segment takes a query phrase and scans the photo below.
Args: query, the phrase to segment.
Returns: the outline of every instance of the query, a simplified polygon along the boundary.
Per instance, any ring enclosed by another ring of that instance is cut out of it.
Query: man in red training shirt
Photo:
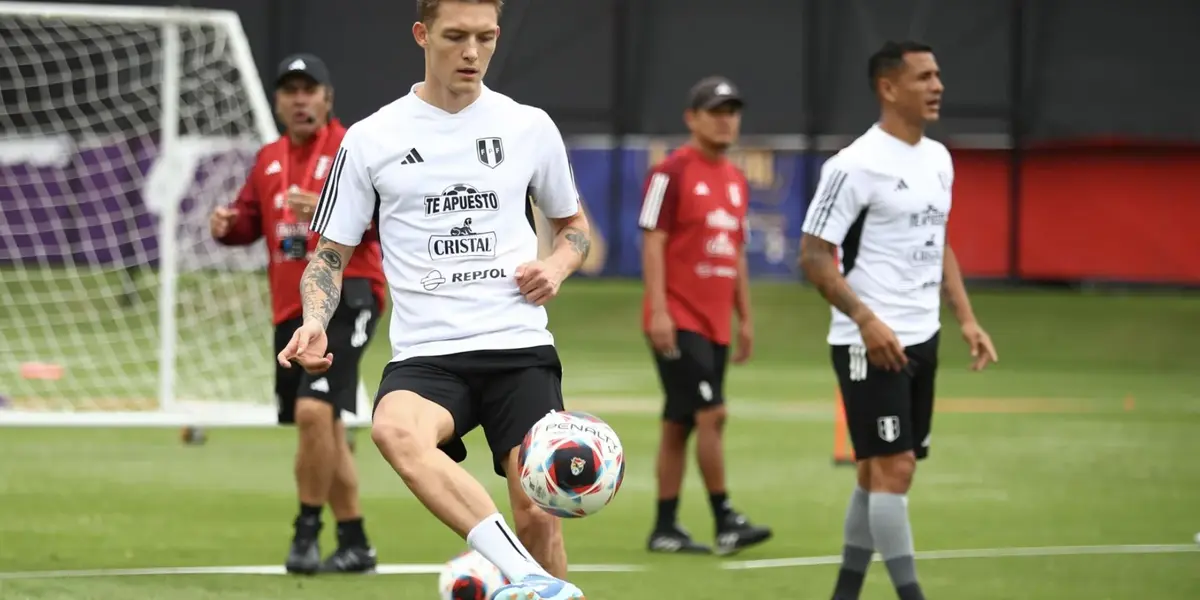
[[[340,416],[342,410],[356,412],[359,361],[372,335],[385,301],[385,283],[379,239],[370,231],[347,265],[340,304],[328,328],[329,350],[336,358],[330,370],[314,377],[299,369],[285,369],[276,364],[275,389],[280,424],[296,424],[299,439],[295,470],[300,507],[286,568],[290,573],[343,572],[368,572],[376,566],[375,550],[368,544],[359,504],[357,471]],[[303,322],[299,283],[317,239],[308,233],[317,199],[327,176],[340,165],[334,159],[347,129],[332,116],[333,89],[328,70],[319,57],[303,54],[289,57],[281,64],[275,87],[275,115],[285,126],[284,136],[260,149],[251,173],[233,205],[216,209],[210,220],[211,235],[224,245],[248,245],[263,237],[270,257],[268,268],[275,330],[275,353],[280,352]],[[323,505],[328,503],[337,521],[338,549],[322,562],[318,543]]]
[[[738,338],[733,362],[742,363],[750,357],[753,336],[746,255],[748,186],[743,173],[724,156],[738,136],[743,102],[733,82],[719,76],[699,81],[691,90],[684,118],[691,133],[690,141],[652,168],[646,180],[639,225],[643,230],[643,273],[644,283],[643,330],[652,346],[665,399],[661,440],[657,463],[658,497],[657,520],[647,545],[651,552],[710,553],[712,549],[695,541],[677,522],[677,507],[685,468],[687,441],[693,429],[697,432],[697,458],[715,519],[716,551],[724,555],[768,540],[771,530],[752,524],[729,505],[725,481],[722,433],[727,414],[724,404],[723,383],[731,336],[732,315],[736,309],[739,321]]]

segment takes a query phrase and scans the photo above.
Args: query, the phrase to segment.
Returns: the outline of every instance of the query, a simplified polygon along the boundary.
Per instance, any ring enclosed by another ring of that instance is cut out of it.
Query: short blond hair
[[[498,14],[502,11],[504,0],[417,0],[416,4],[417,8],[417,16],[418,20],[424,23],[430,23],[437,17],[440,6],[445,2],[459,2],[473,4],[490,4],[495,6]]]

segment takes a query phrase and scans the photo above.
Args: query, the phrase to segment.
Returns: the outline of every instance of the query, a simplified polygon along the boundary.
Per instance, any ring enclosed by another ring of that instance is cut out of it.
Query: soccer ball
[[[438,587],[441,600],[486,600],[499,588],[509,583],[499,569],[475,550],[469,550],[456,556],[444,565],[439,575]]]
[[[538,421],[526,435],[519,451],[520,477],[522,488],[535,504],[549,513],[562,518],[578,518],[595,514],[607,505],[617,493],[623,480],[625,468],[622,444],[613,429],[601,419],[583,412],[566,411],[550,413]]]
[[[472,186],[460,183],[449,186],[444,190],[443,195],[450,196],[461,194],[477,194],[478,190]]]

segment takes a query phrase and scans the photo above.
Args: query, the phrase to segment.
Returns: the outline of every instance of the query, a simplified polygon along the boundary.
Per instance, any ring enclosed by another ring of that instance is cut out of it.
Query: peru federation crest
[[[879,436],[884,442],[891,443],[896,441],[900,436],[900,423],[897,416],[886,416],[877,419],[878,431]]]
[[[477,156],[480,162],[486,166],[494,169],[504,161],[504,152],[501,138],[497,137],[490,137],[488,138],[482,138],[477,140]]]

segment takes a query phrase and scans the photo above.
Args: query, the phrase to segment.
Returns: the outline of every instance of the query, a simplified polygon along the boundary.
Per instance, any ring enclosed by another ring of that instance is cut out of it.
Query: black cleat
[[[321,566],[320,550],[317,539],[301,539],[293,540],[290,551],[285,564],[286,569],[288,573],[310,575],[316,573]]]
[[[728,555],[749,547],[765,542],[772,536],[772,532],[769,528],[754,525],[744,516],[735,512],[730,512],[718,527],[716,539],[716,553],[720,555]]]
[[[306,519],[302,517],[296,519],[295,532],[285,566],[288,573],[310,575],[316,573],[321,566],[321,558],[318,540],[321,527],[320,521],[316,519]]]
[[[320,566],[319,573],[373,573],[377,565],[377,558],[375,549],[368,546],[349,546],[347,547],[340,547],[325,560]]]
[[[712,549],[693,540],[689,533],[677,526],[671,529],[656,531],[652,533],[648,541],[647,548],[650,552],[665,553],[710,554]]]

